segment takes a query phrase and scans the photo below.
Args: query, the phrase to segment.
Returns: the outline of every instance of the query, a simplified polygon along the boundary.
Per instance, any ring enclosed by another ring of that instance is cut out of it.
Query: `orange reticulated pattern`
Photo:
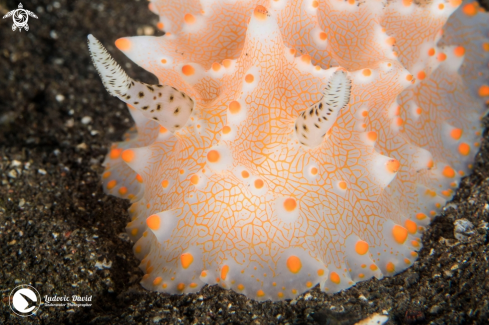
[[[145,274],[141,284],[148,289],[176,294],[196,292],[206,284],[217,284],[257,300],[291,299],[319,283],[322,290],[332,293],[348,288],[357,282],[397,274],[413,264],[421,247],[420,239],[425,228],[454,194],[461,177],[470,172],[481,138],[480,118],[489,99],[489,50],[489,17],[477,4],[458,1],[432,0],[420,5],[413,1],[342,1],[338,0],[206,1],[154,0],[151,9],[160,16],[159,27],[168,33],[161,37],[129,37],[123,52],[135,62],[155,74],[161,83],[174,87],[195,99],[195,106],[186,125],[174,133],[143,117],[139,111],[128,107],[137,125],[125,135],[125,141],[115,144],[105,160],[104,187],[108,193],[131,200],[129,233],[135,242],[134,251]],[[302,146],[295,137],[294,124],[300,113],[320,100],[330,77],[340,68],[346,70],[352,84],[349,104],[341,110],[320,146],[313,148]]]

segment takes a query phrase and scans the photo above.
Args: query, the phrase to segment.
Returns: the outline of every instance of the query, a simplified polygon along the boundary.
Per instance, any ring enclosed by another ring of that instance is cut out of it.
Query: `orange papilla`
[[[291,256],[287,259],[286,263],[287,267],[291,273],[298,274],[302,267],[302,264],[300,258],[296,256]]]
[[[295,199],[293,198],[287,198],[284,202],[284,204],[283,204],[286,211],[290,212],[294,210],[297,206],[297,203]]]
[[[395,224],[392,230],[392,234],[394,238],[395,241],[399,244],[403,244],[406,240],[408,235],[408,231],[407,229],[403,227]]]
[[[126,51],[130,49],[131,47],[131,43],[128,39],[124,38],[120,38],[115,41],[115,44],[118,49],[122,51]]]
[[[207,158],[209,162],[214,163],[218,162],[220,157],[220,155],[218,151],[216,150],[210,150],[207,155]]]

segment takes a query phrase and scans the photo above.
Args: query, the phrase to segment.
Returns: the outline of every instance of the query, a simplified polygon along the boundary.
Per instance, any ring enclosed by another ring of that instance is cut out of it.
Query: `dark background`
[[[489,324],[488,230],[483,228],[483,221],[489,221],[489,145],[486,131],[473,173],[464,179],[454,199],[432,225],[423,239],[424,248],[414,266],[396,277],[362,282],[344,292],[330,296],[315,289],[293,301],[258,303],[238,294],[215,287],[207,287],[197,294],[172,296],[146,291],[139,284],[142,275],[124,230],[128,217],[128,202],[104,194],[101,185],[102,161],[112,141],[117,141],[132,124],[126,106],[106,92],[90,60],[86,42],[86,34],[93,33],[133,78],[156,84],[156,78],[129,61],[112,45],[118,37],[161,33],[155,28],[158,18],[147,9],[147,1],[107,1],[23,0],[24,8],[33,11],[40,19],[29,18],[29,32],[11,31],[12,18],[0,20],[0,291],[0,324],[133,324],[146,323],[195,324],[199,323],[270,324],[350,324],[375,312],[388,311],[392,324]],[[9,292],[19,284],[32,284],[43,295],[92,295],[92,307],[65,308],[57,307],[41,307],[35,317],[23,319],[12,314],[9,308]],[[454,240],[453,221],[462,218],[470,220],[477,228],[467,244]],[[18,1],[0,0],[0,17],[18,7]],[[111,268],[98,270],[94,263],[105,260],[112,262]]]

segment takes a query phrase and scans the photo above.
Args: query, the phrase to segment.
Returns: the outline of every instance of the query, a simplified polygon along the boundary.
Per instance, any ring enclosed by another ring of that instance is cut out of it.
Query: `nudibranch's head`
[[[367,279],[395,275],[413,264],[421,247],[421,233],[452,195],[462,176],[469,172],[481,137],[480,117],[489,92],[487,84],[489,55],[487,15],[473,4],[461,5],[460,1],[435,0],[420,6],[410,1],[295,1],[277,0],[263,6],[254,1],[206,2],[152,1],[151,9],[160,14],[159,27],[168,32],[162,37],[136,37],[119,39],[116,44],[128,57],[156,75],[161,85],[146,85],[129,78],[94,37],[89,35],[89,48],[107,91],[128,104],[136,125],[123,142],[114,145],[105,162],[104,187],[108,193],[131,200],[129,232],[135,242],[134,251],[145,274],[142,281],[144,288],[176,294],[196,292],[206,284],[217,284],[258,300],[290,299],[318,284],[325,292],[334,293]]]

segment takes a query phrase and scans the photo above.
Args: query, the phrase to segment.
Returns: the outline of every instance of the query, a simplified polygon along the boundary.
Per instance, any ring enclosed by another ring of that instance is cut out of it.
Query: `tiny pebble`
[[[85,125],[90,123],[92,122],[92,118],[90,116],[86,116],[81,119],[82,124],[86,124]]]

